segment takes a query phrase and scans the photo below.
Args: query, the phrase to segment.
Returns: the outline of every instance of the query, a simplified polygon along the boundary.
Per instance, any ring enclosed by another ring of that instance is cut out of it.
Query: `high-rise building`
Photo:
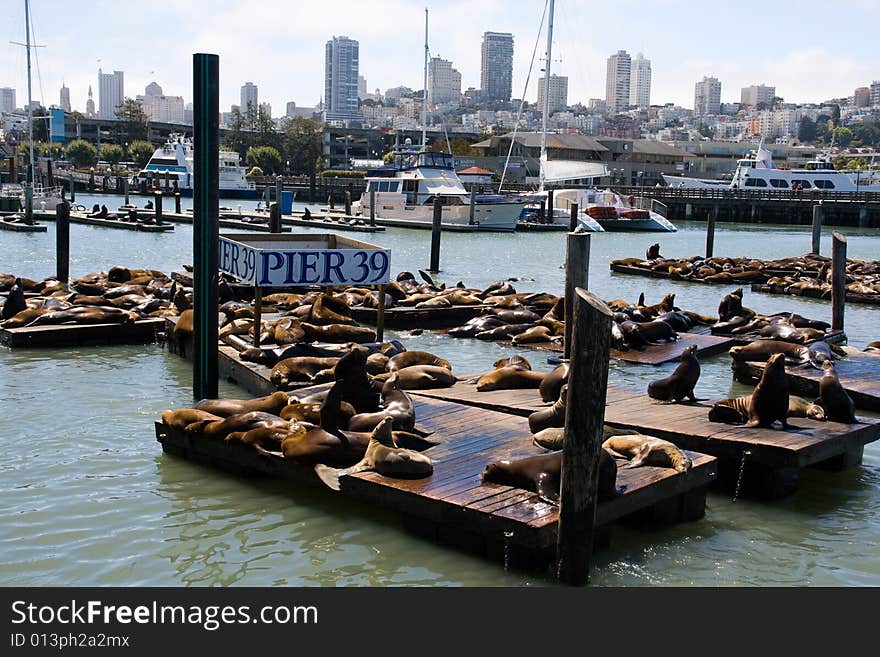
[[[765,108],[769,108],[776,96],[776,87],[767,86],[763,85],[752,85],[741,89],[741,105],[751,107],[755,107],[759,104],[764,104]]]
[[[869,87],[860,87],[854,90],[853,103],[856,108],[862,108],[870,106],[870,93],[871,91]]]
[[[402,98],[407,97],[413,94],[413,90],[405,86],[399,86],[386,90],[385,95],[386,102],[396,103]]]
[[[293,101],[288,101],[286,104],[286,116],[291,117],[295,116],[296,110],[296,103]]]
[[[145,96],[163,96],[163,88],[154,81],[147,85],[145,89]]]
[[[548,103],[548,111],[551,112],[564,109],[568,106],[567,97],[568,80],[567,76],[558,76],[552,73],[549,80]],[[543,110],[545,78],[541,77],[538,81],[538,89],[537,106],[538,110]]]
[[[149,121],[165,123],[186,123],[186,118],[184,100],[182,96],[164,96],[161,86],[152,81],[145,89],[145,95],[137,97]]]
[[[481,88],[489,99],[509,101],[512,95],[513,35],[509,33],[484,32],[482,46]]]
[[[246,82],[241,88],[240,95],[241,102],[240,107],[240,111],[244,114],[251,110],[256,111],[258,108],[258,90],[257,86],[250,82]]]
[[[696,83],[695,88],[694,114],[697,116],[715,115],[720,113],[721,82],[717,78],[704,76],[703,80]]]
[[[267,102],[262,102],[264,103],[260,103],[260,108],[267,117],[272,118],[272,111],[271,104]]]
[[[638,53],[631,64],[629,103],[631,105],[643,109],[650,106],[651,78],[652,74],[651,64],[650,60],[646,59],[642,53]]]
[[[98,117],[104,119],[115,119],[117,109],[122,104],[124,97],[124,73],[121,71],[115,71],[111,74],[104,74],[99,68],[99,108]]]
[[[361,118],[358,110],[359,42],[344,36],[334,37],[325,45],[325,90],[324,94],[325,114],[325,120],[357,120]]]
[[[0,112],[10,113],[15,111],[16,107],[16,89],[5,87],[0,89]]]
[[[429,60],[428,73],[428,104],[460,103],[461,94],[461,74],[452,67],[452,62],[438,57],[434,57]]]
[[[368,94],[367,89],[367,84],[366,80],[364,76],[358,75],[358,96],[359,100],[363,100],[367,98]]]
[[[610,56],[607,61],[606,86],[606,100],[609,111],[613,113],[620,113],[628,107],[630,94],[631,62],[631,56],[624,50],[619,50],[618,52]]]
[[[86,104],[86,118],[93,118],[96,116],[95,107],[91,85],[89,85],[88,94],[88,98]]]
[[[71,112],[70,95],[69,90],[63,82],[60,91],[60,101],[59,106],[66,112]]]
[[[880,106],[880,81],[874,81],[870,86],[870,106]]]

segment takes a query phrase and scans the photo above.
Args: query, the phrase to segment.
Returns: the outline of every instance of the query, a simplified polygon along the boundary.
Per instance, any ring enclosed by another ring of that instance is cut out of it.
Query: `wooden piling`
[[[122,182],[124,194],[125,204],[126,206],[130,204],[129,191],[129,182],[128,178],[123,178],[123,182]]]
[[[271,203],[270,209],[269,228],[270,233],[282,233],[281,208],[280,202]]]
[[[714,248],[714,243],[715,225],[719,210],[718,206],[714,206],[710,211],[707,221],[706,242],[706,258],[710,258],[713,256]]]
[[[193,55],[194,116],[193,271],[194,339],[193,344],[193,390],[195,399],[218,398],[218,256],[217,247],[219,236],[219,57],[213,54],[197,53]]]
[[[276,178],[275,196],[276,196],[275,200],[279,207],[279,222],[280,218],[282,209],[283,182],[283,177],[279,175]],[[280,222],[278,231],[271,231],[274,232],[280,232]]]
[[[377,342],[381,344],[384,340],[385,306],[385,292],[386,286],[384,285],[379,285],[378,292],[379,297],[378,302],[376,329]]]
[[[255,286],[254,291],[254,313],[253,336],[253,345],[256,349],[260,347],[261,339],[262,303],[263,290],[261,286]]]
[[[570,232],[574,232],[578,225],[578,217],[579,207],[577,203],[573,203],[570,208],[570,221],[569,228]]]
[[[442,204],[441,199],[435,197],[433,207],[433,214],[430,259],[430,264],[429,271],[434,272],[439,271],[440,248],[441,236]]]
[[[376,189],[371,187],[370,192],[370,226],[375,226],[376,210]]]
[[[475,221],[475,192],[472,187],[470,192],[469,203],[469,225],[474,225]]]
[[[566,277],[564,302],[565,312],[565,328],[563,348],[563,357],[567,359],[571,358],[573,342],[574,316],[574,295],[577,288],[589,289],[589,275],[590,245],[591,237],[589,233],[578,233],[570,232],[567,236]]]
[[[832,329],[839,330],[844,330],[844,318],[846,291],[846,261],[847,241],[845,236],[837,231],[833,231],[832,236]]]
[[[352,199],[352,195],[350,191],[346,190],[345,193],[345,212],[346,216],[351,216]]]
[[[560,491],[556,574],[559,581],[564,584],[582,586],[588,584],[590,563],[595,532],[600,453],[602,441],[606,398],[612,313],[603,301],[581,288],[576,288],[572,304],[574,308],[573,346],[569,374]]]
[[[821,228],[824,216],[824,209],[820,200],[813,208],[812,231],[812,253],[818,255],[820,251]]]
[[[76,185],[74,176],[72,173],[69,178],[70,182],[70,199],[71,203],[75,202]]]
[[[55,211],[56,215],[56,278],[62,285],[66,287],[69,281],[70,227],[70,204],[63,202],[56,205]]]
[[[163,201],[163,197],[161,192],[157,191],[154,195],[154,207],[155,221],[156,225],[162,225]]]
[[[182,214],[181,198],[181,194],[177,191],[174,196],[175,202],[175,213],[179,215]]]
[[[542,199],[540,202],[540,206],[539,223],[544,223],[546,220],[546,200]]]
[[[547,223],[553,223],[554,219],[554,193],[552,189],[547,191],[547,214],[545,215],[545,219]]]

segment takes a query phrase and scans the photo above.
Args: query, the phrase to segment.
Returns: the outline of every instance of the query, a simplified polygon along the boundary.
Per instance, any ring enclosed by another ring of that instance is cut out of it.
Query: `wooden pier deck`
[[[390,328],[407,330],[417,328],[428,330],[437,329],[447,329],[461,325],[483,313],[491,306],[482,305],[465,305],[437,308],[393,307],[385,309],[385,327]],[[350,308],[352,318],[361,323],[375,326],[377,321],[378,309],[358,306]]]
[[[125,324],[116,323],[84,325],[69,324],[65,325],[54,325],[0,329],[0,344],[18,348],[57,347],[92,345],[144,344],[158,341],[164,336],[165,326],[165,318],[151,318]]]
[[[330,219],[331,215],[324,215],[312,214],[310,219],[304,219],[300,217],[282,216],[282,224],[286,225],[303,227],[320,228],[328,230],[334,230],[352,232],[370,233],[383,232],[387,229],[383,226],[377,225],[372,226],[368,224],[364,225],[347,223],[347,222]]]
[[[487,464],[505,458],[519,458],[547,453],[533,444],[525,419],[440,400],[416,398],[416,410],[419,426],[434,432],[430,440],[440,443],[424,452],[434,461],[434,473],[423,479],[393,479],[369,471],[341,478],[341,494],[368,501],[402,512],[422,534],[497,558],[502,557],[504,543],[529,553],[543,553],[545,558],[555,550],[558,507],[541,501],[534,492],[482,481],[481,474]],[[612,500],[598,504],[597,525],[607,527],[615,521],[629,519],[651,529],[704,516],[706,488],[716,475],[716,459],[702,454],[690,454],[695,466],[685,475],[668,468],[644,467],[618,470],[617,486],[626,486],[623,493]],[[260,454],[244,445],[191,437],[156,422],[156,436],[166,452],[238,472],[257,473],[294,480],[305,484],[320,485],[311,468]]]
[[[34,224],[30,225],[21,223],[15,223],[4,221],[0,218],[0,230],[3,230],[13,232],[28,232],[32,233],[41,232],[47,232],[47,226],[40,224]]]
[[[863,351],[850,347],[844,347],[848,357],[835,361],[835,369],[842,385],[859,409],[880,412],[880,353]],[[811,399],[819,396],[819,385],[823,372],[808,365],[785,368],[792,391]],[[760,362],[734,362],[732,366],[734,378],[743,383],[755,385],[760,378],[766,363]]]
[[[777,286],[765,284],[751,284],[751,291],[753,292],[784,296],[804,297],[822,300],[831,302],[831,292],[830,288],[826,291],[811,289],[802,289],[787,291],[788,286]],[[872,296],[848,292],[845,295],[847,303],[855,303],[871,305],[880,305],[880,293]]]
[[[795,418],[790,422],[796,429],[787,431],[720,424],[707,421],[711,401],[692,404],[662,404],[637,391],[609,385],[606,398],[605,422],[614,427],[635,429],[642,433],[666,439],[682,448],[713,455],[719,458],[719,487],[727,491],[735,489],[745,453],[747,466],[744,470],[741,494],[764,498],[778,498],[796,491],[800,468],[816,465],[834,469],[844,469],[860,464],[864,445],[880,438],[880,420],[863,419],[864,424],[852,425]],[[549,408],[549,404],[542,402],[536,390],[510,390],[477,392],[474,385],[460,382],[450,388],[411,392],[415,396],[446,400],[525,417],[537,410]]]
[[[141,223],[114,218],[99,218],[86,216],[86,214],[72,211],[69,217],[69,222],[73,224],[88,225],[113,229],[143,232],[160,233],[169,232],[174,230],[174,226],[169,223],[165,223],[158,225]],[[54,210],[41,213],[40,218],[49,221],[55,221],[56,219]]]

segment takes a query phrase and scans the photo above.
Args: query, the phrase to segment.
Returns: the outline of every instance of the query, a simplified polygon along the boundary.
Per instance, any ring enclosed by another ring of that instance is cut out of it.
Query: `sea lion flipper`
[[[627,465],[623,466],[625,468],[633,468],[641,466],[645,463],[651,452],[651,447],[650,443],[646,442],[640,446],[637,452]]]
[[[346,469],[338,469],[329,467],[323,464],[316,464],[313,469],[323,483],[333,490],[339,491],[341,487],[340,482],[340,477],[370,469],[369,465],[363,461]]]
[[[548,503],[555,505],[559,505],[558,491],[553,477],[546,472],[540,472],[535,479],[536,490],[540,499]]]

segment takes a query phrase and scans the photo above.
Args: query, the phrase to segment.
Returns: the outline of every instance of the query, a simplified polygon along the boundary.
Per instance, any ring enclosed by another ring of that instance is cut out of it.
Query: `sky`
[[[68,85],[73,109],[84,110],[89,83],[97,97],[97,69],[125,71],[125,96],[136,97],[154,79],[166,93],[192,100],[192,53],[203,52],[219,54],[221,111],[239,103],[241,85],[248,80],[258,85],[259,101],[271,103],[274,117],[284,113],[287,101],[314,107],[323,93],[324,45],[333,36],[349,36],[360,43],[360,74],[366,78],[369,91],[402,85],[422,89],[425,7],[429,8],[429,47],[431,55],[450,59],[462,75],[462,88],[479,87],[481,38],[484,31],[511,32],[514,36],[513,96],[534,102],[546,47],[546,24],[538,36],[546,0],[326,0],[183,0],[173,3],[130,3],[114,0],[30,0],[35,42],[45,47],[36,50],[32,96],[46,105],[58,103],[62,80]],[[741,88],[753,84],[772,84],[787,102],[813,102],[852,95],[855,88],[880,78],[880,43],[876,38],[876,25],[880,24],[880,0],[849,0],[845,3],[813,0],[772,0],[759,3],[727,3],[674,0],[556,0],[551,72],[569,77],[569,103],[604,97],[606,59],[619,49],[646,54],[653,67],[651,102],[693,106],[694,83],[709,74],[722,80],[722,102],[739,102]],[[0,86],[16,87],[19,107],[27,98],[25,49],[8,42],[24,40],[24,0],[3,0],[5,20],[0,28]],[[537,41],[537,54],[527,89],[526,80]]]

